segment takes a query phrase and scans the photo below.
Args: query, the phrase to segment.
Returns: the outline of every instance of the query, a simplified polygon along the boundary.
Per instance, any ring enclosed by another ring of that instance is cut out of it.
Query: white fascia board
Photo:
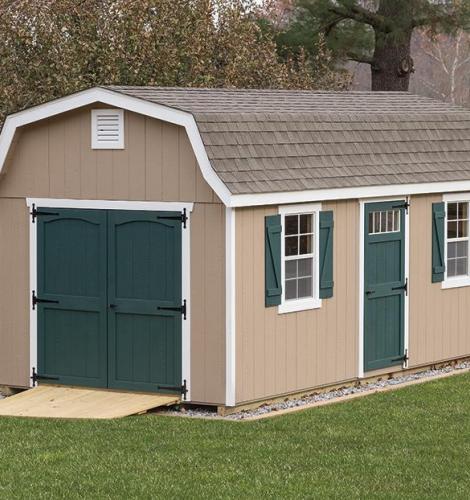
[[[81,107],[98,102],[140,114],[148,116],[184,127],[187,133],[203,177],[225,205],[229,206],[231,194],[228,189],[213,170],[209,160],[196,123],[191,113],[126,95],[107,89],[97,87],[55,100],[8,116],[6,120],[0,136],[0,174],[1,174],[17,128],[44,119]]]
[[[392,185],[326,189],[303,191],[251,194],[232,195],[230,201],[232,207],[256,206],[269,205],[278,205],[292,203],[299,203],[349,199],[379,198],[422,194],[443,193],[470,191],[470,180],[466,181],[456,181]]]

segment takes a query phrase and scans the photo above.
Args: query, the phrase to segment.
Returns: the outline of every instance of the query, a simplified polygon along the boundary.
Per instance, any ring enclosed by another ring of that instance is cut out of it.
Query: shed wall
[[[357,377],[358,323],[358,239],[359,203],[354,200],[323,204],[322,209],[334,209],[334,274],[335,286],[333,298],[324,300],[320,309],[278,315],[277,307],[264,307],[264,216],[277,213],[277,208],[263,207],[236,209],[236,403],[300,390]]]
[[[91,150],[90,106],[24,127],[7,161],[6,173],[0,177],[0,292],[0,384],[24,386],[29,384],[29,221],[25,197],[61,198],[95,200],[179,201],[195,202],[191,220],[191,311],[192,315],[191,370],[192,400],[210,403],[223,403],[225,398],[225,252],[223,243],[225,236],[225,210],[218,198],[202,177],[185,130],[181,127],[130,112],[125,112],[125,150]],[[98,104],[94,108],[105,107]]]

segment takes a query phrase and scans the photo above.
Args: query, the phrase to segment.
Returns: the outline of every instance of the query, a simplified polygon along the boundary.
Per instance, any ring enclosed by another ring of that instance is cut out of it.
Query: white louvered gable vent
[[[124,149],[124,114],[122,109],[96,109],[92,111],[92,136],[91,140],[93,149]]]

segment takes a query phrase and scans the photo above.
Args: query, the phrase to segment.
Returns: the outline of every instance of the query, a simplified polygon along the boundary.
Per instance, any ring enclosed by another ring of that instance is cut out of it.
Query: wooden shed
[[[188,402],[229,407],[470,356],[470,278],[469,255],[470,151],[470,111],[409,93],[332,92],[158,88],[150,87],[97,87],[8,116],[0,136],[0,385],[23,388],[40,383],[181,394]]]

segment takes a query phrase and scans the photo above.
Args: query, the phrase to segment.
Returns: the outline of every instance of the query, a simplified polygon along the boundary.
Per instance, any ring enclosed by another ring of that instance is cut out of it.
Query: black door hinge
[[[188,217],[187,216],[187,211],[185,207],[180,215],[178,216],[157,216],[157,219],[168,220],[180,220],[184,228],[188,227],[187,226],[187,221]]]
[[[408,278],[406,278],[403,286],[397,287],[392,288],[392,290],[404,290],[406,296],[407,294],[408,296]]]
[[[410,205],[411,204],[407,201],[404,202],[396,205],[392,205],[392,209],[399,209],[404,208],[406,211],[407,214]]]
[[[405,363],[405,367],[407,366],[409,358],[408,355],[408,349],[405,349],[405,352],[403,356],[398,357],[391,360],[392,362],[399,361],[403,361],[404,365]]]
[[[41,380],[59,380],[59,378],[57,377],[53,377],[41,375],[36,372],[36,368],[34,366],[32,369],[32,376],[29,378],[32,380],[33,386],[34,387],[36,386],[38,381]]]
[[[32,210],[30,213],[30,214],[32,217],[32,222],[35,223],[37,217],[43,215],[52,215],[57,216],[60,214],[53,212],[46,212],[37,210],[37,209],[34,203],[32,206]]]
[[[165,390],[178,392],[182,394],[183,398],[186,402],[188,390],[187,387],[187,383],[186,378],[181,386],[170,386],[158,385],[157,388],[159,390]]]
[[[173,307],[158,306],[157,309],[160,310],[164,310],[180,312],[183,316],[183,319],[186,320],[187,314],[187,304],[186,300],[187,299],[183,300],[183,304],[181,306]]]
[[[36,296],[36,293],[34,289],[32,292],[32,309],[35,310],[38,303],[59,303],[59,301],[57,300],[55,300],[41,299]]]

